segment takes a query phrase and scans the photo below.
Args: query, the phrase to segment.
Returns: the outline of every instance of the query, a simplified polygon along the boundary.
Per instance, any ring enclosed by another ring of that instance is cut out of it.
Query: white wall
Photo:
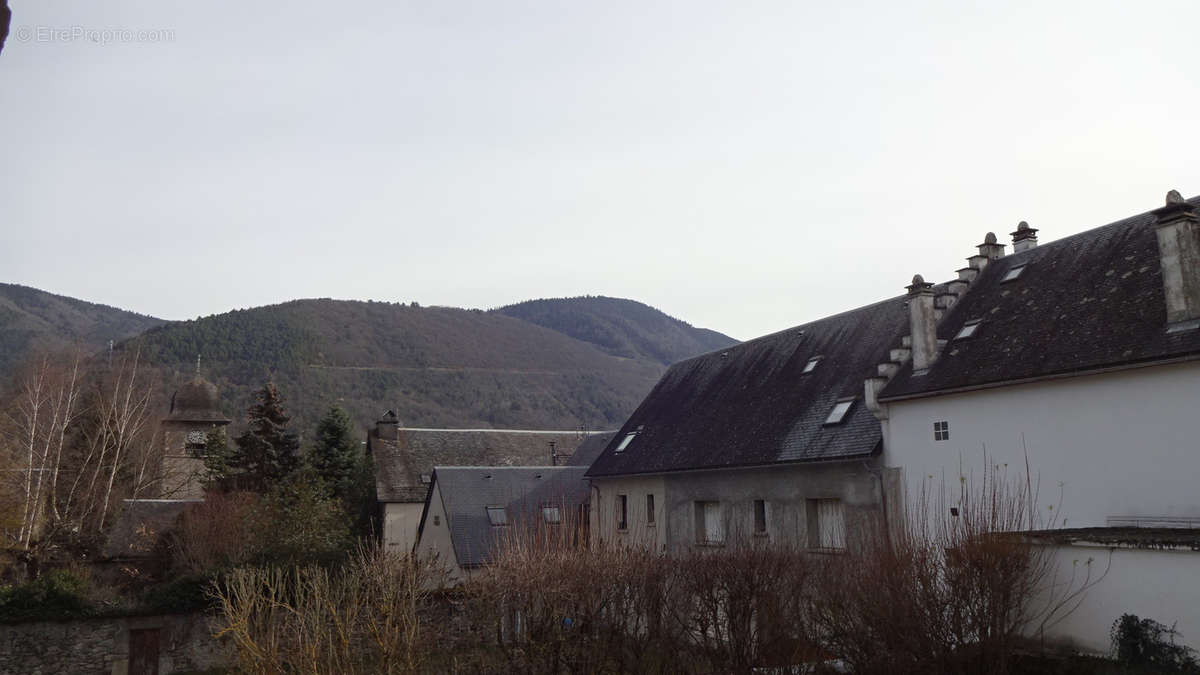
[[[453,546],[450,530],[450,524],[445,511],[439,487],[436,483],[433,487],[424,529],[414,548],[417,556],[423,559],[434,556],[444,565],[448,576],[446,582],[455,584],[467,578],[459,564]]]
[[[983,446],[992,463],[1006,465],[1011,476],[1025,476],[1025,446],[1034,479],[1040,478],[1039,512],[1045,517],[1055,513],[1060,527],[1103,527],[1110,516],[1140,516],[1200,519],[1200,435],[1196,431],[1200,413],[1200,361],[1004,387],[887,404],[889,420],[885,426],[885,465],[904,469],[910,501],[926,480],[957,489],[959,470],[978,477],[983,467]],[[942,419],[950,423],[950,440],[934,442],[933,423]]]
[[[1065,545],[1054,547],[1054,555],[1059,583],[1065,583],[1074,570],[1077,581],[1085,578],[1087,561],[1091,560],[1092,579],[1102,577],[1081,596],[1082,604],[1056,624],[1047,627],[1045,634],[1048,641],[1067,643],[1084,652],[1107,653],[1110,647],[1110,631],[1114,622],[1123,614],[1130,613],[1144,619],[1149,618],[1169,627],[1174,625],[1180,634],[1176,642],[1200,650],[1200,568],[1200,552],[1188,550],[1146,550],[1119,548],[1112,551],[1101,547]]]
[[[633,477],[593,480],[589,509],[590,523],[590,536],[593,543],[608,545],[642,546],[660,552],[667,541],[667,521],[665,485],[661,476],[650,477]],[[629,527],[623,531],[617,529],[617,497],[621,494],[626,495],[628,500],[627,522]],[[647,523],[646,494],[655,494],[655,521],[653,525]]]
[[[424,507],[424,503],[385,503],[383,513],[383,538],[385,550],[392,552],[407,553],[412,551],[416,541],[421,515]]]

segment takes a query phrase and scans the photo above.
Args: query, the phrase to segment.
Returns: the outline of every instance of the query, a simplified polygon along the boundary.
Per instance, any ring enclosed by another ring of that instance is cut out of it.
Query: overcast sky
[[[363,0],[322,1],[13,0],[13,28],[0,60],[0,279],[175,320],[305,297],[370,299],[487,308],[531,298],[597,294],[636,298],[692,323],[746,339],[901,293],[913,274],[948,279],[990,229],[1004,241],[1022,218],[1041,230],[1043,243],[1159,206],[1168,188],[1200,193],[1199,2],[969,3],[744,2]]]

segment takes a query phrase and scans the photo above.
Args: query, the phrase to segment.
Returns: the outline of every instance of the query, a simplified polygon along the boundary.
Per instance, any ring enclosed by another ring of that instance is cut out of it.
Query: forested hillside
[[[736,340],[715,331],[697,328],[647,305],[632,300],[599,296],[533,300],[507,306],[494,311],[531,322],[595,345],[609,354],[627,358],[650,360],[666,365],[703,353],[736,344]]]
[[[227,412],[237,420],[249,403],[254,390],[272,378],[286,397],[299,429],[306,429],[334,402],[346,407],[359,424],[366,425],[386,409],[395,409],[408,426],[530,428],[610,428],[620,424],[655,382],[664,368],[658,361],[614,357],[589,344],[555,331],[496,312],[357,301],[303,300],[164,325],[119,346],[123,350],[141,349],[143,357],[162,370],[164,390],[176,386],[192,373],[199,354],[203,374],[221,388]]]
[[[156,318],[54,294],[24,286],[12,284],[0,284],[0,381],[6,380],[15,366],[23,361],[32,348],[52,349],[77,343],[88,351],[97,351],[107,346],[109,340],[120,341],[136,335],[163,322]]]

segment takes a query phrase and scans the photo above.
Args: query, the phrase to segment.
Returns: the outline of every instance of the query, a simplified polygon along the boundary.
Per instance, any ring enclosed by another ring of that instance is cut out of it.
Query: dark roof
[[[419,503],[425,501],[429,485],[421,476],[431,477],[435,466],[537,466],[550,464],[550,441],[555,442],[556,454],[569,457],[586,437],[579,432],[565,431],[449,430],[399,428],[397,440],[382,438],[373,430],[368,437],[369,449],[375,466],[377,499],[382,502],[396,502]]]
[[[1164,291],[1153,215],[1149,212],[992,261],[939,325],[938,338],[952,339],[968,320],[983,319],[972,338],[949,342],[926,375],[913,377],[911,363],[902,369],[883,391],[881,399],[927,395],[947,391],[1200,354],[1200,330],[1191,330],[1168,334]],[[1001,281],[1006,272],[1020,264],[1027,265],[1018,279],[1005,283]],[[1200,204],[1200,197],[1188,201]]]
[[[876,374],[877,366],[907,331],[907,310],[903,296],[846,312],[675,364],[667,372],[588,471],[589,477],[844,459],[868,456],[881,444],[880,424],[862,402],[865,379]],[[842,424],[823,425],[835,403],[846,396],[856,399]],[[823,356],[817,368],[807,375],[801,372],[813,356]],[[633,432],[637,434],[624,452],[615,451],[626,435]]]
[[[604,450],[615,435],[615,431],[589,435],[564,464],[564,465],[589,467]]]
[[[230,421],[221,410],[217,386],[197,375],[194,379],[180,387],[171,397],[171,408],[166,420],[174,422],[203,422],[226,423]]]
[[[103,557],[113,559],[148,558],[153,557],[162,535],[169,531],[177,519],[188,506],[202,502],[199,500],[184,500],[151,499],[147,500],[124,500],[122,509],[111,529],[102,552]]]
[[[568,513],[583,504],[587,499],[589,487],[584,477],[586,467],[437,467],[435,478],[445,510],[454,549],[460,565],[466,567],[481,565],[488,561],[499,534],[506,533],[524,523],[540,523],[542,505],[559,505],[565,527],[573,526]],[[486,511],[487,506],[504,506],[510,523],[508,527],[492,527]]]

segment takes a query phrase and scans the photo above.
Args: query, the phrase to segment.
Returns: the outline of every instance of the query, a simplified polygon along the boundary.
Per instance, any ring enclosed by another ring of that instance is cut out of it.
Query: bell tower
[[[192,380],[183,385],[172,395],[170,410],[162,422],[165,444],[162,469],[163,476],[162,497],[169,499],[201,499],[205,496],[201,480],[204,470],[204,453],[207,434],[212,430],[227,426],[231,421],[221,410],[217,387],[202,377],[197,366],[197,374]]]

